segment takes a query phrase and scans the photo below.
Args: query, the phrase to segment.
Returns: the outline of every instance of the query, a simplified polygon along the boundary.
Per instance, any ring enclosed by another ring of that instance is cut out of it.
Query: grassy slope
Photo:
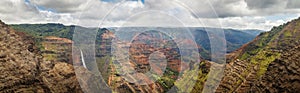
[[[294,45],[293,44],[295,41],[300,39],[299,37],[300,33],[299,32],[300,24],[299,20],[293,20],[293,21],[274,28],[270,31],[269,32],[265,32],[261,34],[251,42],[245,45],[236,51],[230,54],[230,58],[228,59],[229,63],[233,63],[238,61],[235,60],[241,60],[246,63],[242,63],[244,64],[248,64],[246,68],[244,68],[248,70],[242,71],[241,73],[237,73],[242,76],[243,76],[244,80],[240,79],[243,81],[239,82],[233,82],[234,84],[230,86],[234,87],[228,91],[234,92],[238,91],[239,88],[240,90],[241,85],[246,84],[247,80],[258,79],[265,74],[270,63],[274,62],[277,59],[279,59],[284,51],[291,49]],[[255,73],[254,77],[253,75],[249,77],[249,75]],[[259,67],[257,68],[253,70],[253,67]]]

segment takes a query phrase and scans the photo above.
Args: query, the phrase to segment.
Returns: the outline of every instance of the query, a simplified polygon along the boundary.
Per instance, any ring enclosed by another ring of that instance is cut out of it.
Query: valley
[[[212,67],[212,64],[219,64],[214,62],[210,62],[211,56],[210,52],[211,45],[207,33],[204,28],[189,28],[195,40],[201,62],[185,62],[186,57],[181,57],[181,52],[177,46],[173,39],[164,34],[157,31],[147,32],[139,35],[129,42],[122,40],[116,36],[113,28],[103,28],[97,30],[95,45],[95,60],[101,75],[95,75],[82,65],[90,65],[82,63],[82,57],[87,57],[80,54],[77,48],[72,48],[74,29],[78,26],[65,26],[61,24],[33,24],[7,25],[1,22],[1,35],[0,42],[6,42],[1,44],[0,62],[5,62],[0,66],[0,70],[6,72],[1,75],[0,92],[11,92],[15,91],[24,92],[68,92],[72,91],[77,93],[86,92],[94,92],[101,86],[92,81],[102,79],[113,92],[138,93],[160,93],[172,90],[179,92],[184,92],[189,91],[193,93],[198,93],[202,91],[210,69],[221,69],[217,67]],[[274,28],[269,32],[251,30],[243,31],[228,29],[224,29],[227,46],[227,62],[223,77],[215,92],[219,93],[228,92],[236,92],[240,93],[249,92],[291,92],[300,91],[298,85],[300,86],[299,47],[300,41],[300,19],[296,19]],[[188,45],[193,40],[181,39],[182,43]],[[78,80],[75,76],[80,74],[84,80]],[[128,27],[123,29],[130,31],[130,29],[145,29],[143,28],[132,28]],[[85,30],[90,31],[95,28],[89,28],[79,27]],[[176,30],[176,28],[162,28],[168,30]],[[75,68],[81,70],[75,74]],[[187,54],[193,56],[193,52]],[[16,69],[21,69],[14,72],[12,72]],[[192,82],[196,84],[191,86]],[[26,58],[20,57],[25,55]]]

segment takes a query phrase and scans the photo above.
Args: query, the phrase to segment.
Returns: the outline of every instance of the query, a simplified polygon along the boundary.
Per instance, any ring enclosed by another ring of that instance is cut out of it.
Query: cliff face
[[[5,24],[0,21],[0,78],[0,92],[52,92],[56,93],[67,92],[82,92],[78,82],[75,76],[74,69],[72,65],[64,62],[47,61],[46,58],[43,58],[42,53],[35,47],[35,43],[32,37],[26,35],[26,34],[15,31]]]
[[[286,24],[273,28],[270,32],[266,32],[261,34],[253,41],[245,45],[238,50],[228,55],[228,63],[226,66],[225,75],[217,91],[218,92],[271,92],[299,92],[300,86],[300,64],[299,58],[300,52],[299,48],[300,42],[300,19],[296,19]]]
[[[299,61],[300,53],[300,47],[299,45],[290,50],[285,52],[282,56],[274,61],[270,64],[266,73],[261,78],[261,79],[256,81],[255,84],[257,91],[267,91],[272,93],[277,92],[299,92],[300,90],[300,59]]]
[[[41,90],[43,86],[39,81],[38,77],[39,73],[39,68],[41,56],[34,52],[32,47],[33,45],[31,40],[24,41],[25,39],[21,36],[17,35],[15,31],[2,22],[0,22],[0,62],[1,60],[0,69],[1,73],[0,74],[0,91],[3,92],[9,92],[16,91],[20,92],[31,91],[39,91]]]
[[[288,93],[295,92],[299,92],[300,90],[300,19],[296,19],[298,20],[292,20],[294,21],[288,23],[278,35],[278,39],[274,40],[275,41],[272,46],[274,46],[273,48],[274,50],[279,52],[280,56],[270,63],[265,74],[258,80],[254,83],[258,90],[256,91],[277,92],[290,92]]]

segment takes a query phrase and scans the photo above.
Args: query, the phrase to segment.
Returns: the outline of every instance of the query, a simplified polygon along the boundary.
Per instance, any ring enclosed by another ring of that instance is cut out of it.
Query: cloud
[[[286,5],[286,0],[245,0],[245,1],[250,9],[258,9],[273,8],[283,6],[285,7]]]
[[[300,7],[300,1],[298,0],[289,0],[287,4],[287,8],[295,9],[299,9]]]
[[[256,16],[246,17],[248,16],[242,17],[236,17],[218,18],[219,19],[213,18],[206,18],[200,19],[205,20],[209,22],[206,22],[211,24],[206,24],[211,27],[215,27],[214,21],[215,22],[221,22],[223,28],[243,29],[256,29],[268,31],[271,30],[272,27],[277,26],[278,26],[294,19],[298,18],[300,14],[276,14],[278,15],[260,16]]]
[[[251,28],[269,30],[272,26],[289,21],[278,18],[268,19],[268,16],[275,16],[280,15],[280,17],[289,18],[296,18],[284,15],[295,14],[293,15],[299,16],[299,0],[247,0],[204,0],[200,2],[199,0],[172,0],[174,1],[166,0],[147,0],[143,3],[138,0],[128,0],[121,3],[117,0],[110,2],[98,0],[71,0],[73,1],[65,0],[28,0],[29,2],[22,0],[2,0],[0,3],[0,19],[12,24],[21,23],[46,23],[51,22],[67,24],[72,24],[91,27],[96,27],[103,21],[102,26],[116,26],[129,25],[143,26],[147,25],[158,26],[171,26],[175,24],[177,26],[182,23],[187,26],[198,26],[221,27],[218,23],[222,22],[223,27],[230,28],[246,29]],[[154,14],[150,13],[154,12]],[[105,18],[105,20],[101,19]]]
[[[246,1],[248,7],[250,8],[248,9],[260,9],[258,10],[265,9],[269,9],[269,10],[273,9],[277,9],[288,10],[292,8],[295,9],[299,9],[300,7],[300,1],[298,0],[245,0],[245,3]]]
[[[103,25],[104,24],[106,25],[108,24],[112,26],[121,25],[122,21],[123,22],[129,17],[134,14],[138,12],[137,9],[144,6],[140,3],[135,1],[127,1],[121,4],[117,3],[110,3],[104,2],[97,1],[89,3],[89,6],[81,12],[73,13],[72,12],[72,16],[79,21],[78,24],[85,26],[97,26],[104,21]],[[111,24],[114,23],[115,21],[115,24]],[[105,20],[102,20],[103,19]]]
[[[246,3],[249,10],[252,10],[257,11],[250,15],[264,16],[267,15],[273,15],[286,13],[289,14],[293,14],[300,13],[300,7],[297,5],[300,5],[300,4],[299,0],[245,0]]]
[[[13,7],[15,6],[14,3],[9,0],[4,0],[0,2],[1,7],[0,8],[0,12],[3,13],[9,13],[13,12]]]
[[[273,15],[284,13],[300,13],[300,4],[299,0],[205,0],[201,2],[197,0],[189,0],[187,1],[181,1],[184,3],[188,6],[195,11],[195,17],[200,18],[217,18],[222,17],[220,18],[231,17],[254,16],[258,16]],[[215,14],[213,13],[211,12],[215,12]]]
[[[84,9],[87,5],[87,0],[30,0],[31,3],[37,5],[38,7],[42,7],[48,9],[52,9],[58,12],[64,13],[69,12],[78,12]]]
[[[35,9],[36,8],[30,6],[23,0],[1,0],[0,5],[0,16],[1,20],[7,21],[9,23],[15,23],[24,22],[28,22],[28,18],[29,19],[32,21],[36,21],[40,19],[42,17],[38,15],[37,15],[39,11]]]
[[[193,0],[189,1],[183,1],[185,4],[195,11],[195,17],[200,18],[215,18],[222,17],[222,18],[226,17],[230,17],[241,16],[248,15],[253,12],[252,11],[246,9],[247,5],[241,0],[206,0],[202,2],[200,2],[196,0]],[[200,6],[202,7],[199,7]]]

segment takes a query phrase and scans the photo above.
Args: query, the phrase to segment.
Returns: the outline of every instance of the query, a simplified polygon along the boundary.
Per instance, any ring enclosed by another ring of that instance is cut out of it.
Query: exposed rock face
[[[264,76],[260,77],[262,78],[256,82],[256,91],[265,92],[278,93],[282,93],[287,92],[285,93],[299,92],[300,90],[300,58],[299,60],[300,54],[300,46],[297,46],[297,47],[288,51],[281,56],[281,57],[270,64],[267,71]]]
[[[277,58],[271,63],[267,69],[266,73],[256,82],[254,82],[257,91],[268,92],[274,93],[275,92],[287,93],[298,92],[300,91],[300,36],[299,38],[300,32],[300,19],[298,19],[290,22],[289,22],[279,34],[278,36],[279,38],[275,40],[276,42],[272,45],[276,45],[275,46],[274,50],[277,50],[281,55],[281,56]]]
[[[164,54],[158,55],[160,54],[158,54],[154,56],[158,56],[156,60],[158,62],[162,62],[160,63],[152,63],[152,66],[150,67],[149,59],[151,54],[155,52],[156,51],[165,52],[168,50],[162,48],[150,46],[150,44],[145,42],[146,40],[150,40],[148,41],[154,43],[161,42],[166,41],[168,40],[161,39],[156,37],[151,37],[150,33],[145,34],[147,35],[143,35],[136,38],[131,43],[126,41],[118,40],[114,42],[118,43],[117,47],[114,52],[120,58],[116,58],[115,62],[117,64],[111,64],[110,63],[111,73],[109,77],[108,82],[108,83],[112,88],[112,89],[117,92],[134,93],[142,92],[140,93],[161,93],[167,90],[167,86],[171,86],[171,84],[163,86],[158,82],[153,81],[147,76],[144,73],[150,72],[151,67],[152,67],[153,72],[150,74],[154,74],[159,75],[158,73],[161,73],[161,77],[164,74],[163,70],[158,66],[163,65],[167,66],[167,60],[165,64],[160,60]],[[108,36],[113,37],[109,31],[104,32],[101,38],[105,40]],[[138,72],[136,73],[131,73],[123,72],[125,73],[120,72],[120,68],[124,70],[134,70]],[[122,52],[122,49],[126,49],[127,47],[129,50],[129,54]],[[173,59],[176,59],[169,56],[165,57],[170,58],[170,62],[168,63],[175,63]],[[121,58],[126,56],[123,55],[129,55],[130,60],[126,60],[126,58]],[[128,79],[137,81],[139,82],[129,82]],[[121,66],[117,66],[115,65],[118,64],[122,64]],[[174,70],[178,70],[175,67],[174,68]],[[156,59],[152,59],[152,61],[154,60]],[[175,56],[175,52],[174,55],[172,56]]]
[[[15,31],[7,26],[7,25],[1,22],[0,23],[0,63],[1,61],[0,68],[0,92],[19,92],[38,91],[42,91],[43,86],[39,81],[38,77],[39,73],[39,65],[41,57],[36,53],[33,52],[31,48],[32,44],[23,41],[23,37],[22,39],[21,36],[17,35]]]
[[[78,93],[82,92],[79,84],[76,78],[74,71],[73,66],[70,64],[59,62],[50,62],[46,60],[42,57],[40,52],[35,47],[33,38],[22,33],[17,32],[12,29],[5,24],[0,21],[0,80],[0,92],[42,92],[46,92],[63,93],[67,92]]]
[[[42,51],[43,53],[42,52],[44,59],[46,59],[48,61],[61,62],[65,62],[71,64],[73,64],[72,55],[72,41],[68,39],[64,38],[61,38],[53,36],[47,36],[49,37],[45,37],[42,43],[43,47],[44,47],[44,51]]]
[[[264,33],[258,36],[255,40],[248,44],[247,44],[235,52],[229,55],[228,63],[226,67],[225,74],[217,92],[236,92],[240,93],[257,92],[272,92],[270,93],[284,92],[291,93],[300,91],[300,59],[299,61],[300,51],[299,47],[300,43],[300,18],[278,27],[272,29],[272,31]]]
[[[51,92],[56,93],[70,92],[75,93],[80,93],[82,92],[78,82],[77,83],[76,75],[75,75],[73,66],[69,64],[65,63],[59,63],[61,62],[57,63],[56,63],[52,69],[48,71],[44,72],[41,73],[41,80]]]

